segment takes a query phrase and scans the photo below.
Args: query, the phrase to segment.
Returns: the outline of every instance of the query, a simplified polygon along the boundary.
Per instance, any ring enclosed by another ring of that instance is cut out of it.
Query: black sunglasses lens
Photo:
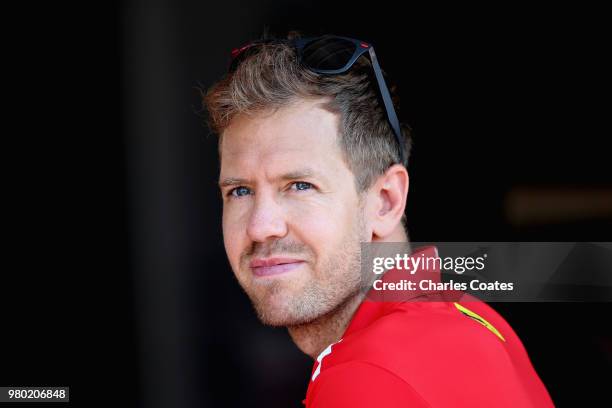
[[[323,37],[305,45],[302,51],[302,61],[305,65],[314,70],[337,70],[345,67],[353,56],[357,47],[353,42],[339,38],[329,38]]]

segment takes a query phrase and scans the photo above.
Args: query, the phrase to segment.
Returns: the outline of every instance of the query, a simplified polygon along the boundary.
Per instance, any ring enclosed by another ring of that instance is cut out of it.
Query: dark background
[[[127,1],[121,3],[29,5],[24,10],[6,12],[4,74],[4,259],[0,289],[1,385],[70,385],[72,406],[118,405],[147,407],[262,406],[273,407],[300,406],[312,364],[291,342],[285,331],[260,325],[226,262],[221,236],[215,140],[203,123],[198,87],[206,89],[224,73],[230,49],[262,34],[264,24],[279,35],[292,28],[314,33],[333,32],[373,42],[382,66],[398,83],[401,91],[401,117],[414,128],[414,149],[409,169],[411,180],[407,211],[412,241],[611,241],[612,214],[603,204],[611,190],[609,66],[606,60],[608,31],[601,10],[507,5],[451,8],[382,1],[371,3],[316,1],[203,2]],[[494,305],[522,338],[535,367],[558,406],[609,404],[611,354],[610,303],[518,303]],[[549,209],[570,202],[568,209],[551,218]]]

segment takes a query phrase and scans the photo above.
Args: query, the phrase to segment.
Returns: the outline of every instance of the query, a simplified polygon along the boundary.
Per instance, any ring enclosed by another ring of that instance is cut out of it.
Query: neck
[[[355,312],[361,303],[364,297],[363,293],[360,291],[348,299],[336,309],[329,313],[309,323],[298,325],[288,327],[288,331],[294,342],[300,350],[314,359],[329,345],[338,341],[346,330]]]
[[[364,291],[358,291],[356,294],[350,297],[337,308],[311,322],[299,325],[289,326],[288,331],[294,342],[300,350],[314,359],[329,345],[338,341],[346,330],[355,312],[365,297]],[[374,242],[407,242],[408,238],[403,228],[400,224],[390,235],[383,238],[373,235],[371,241]]]

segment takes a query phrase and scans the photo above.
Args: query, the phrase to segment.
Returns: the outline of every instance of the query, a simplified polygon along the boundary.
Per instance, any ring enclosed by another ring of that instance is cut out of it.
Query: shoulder
[[[474,406],[486,406],[491,403],[500,406],[529,406],[529,387],[524,386],[529,382],[538,383],[539,379],[529,364],[527,356],[520,342],[508,324],[487,305],[476,302],[455,303],[451,302],[406,302],[397,306],[368,326],[344,338],[323,361],[319,384],[312,384],[317,388],[343,390],[367,380],[376,384],[387,383],[416,401],[437,406],[460,400],[471,400]],[[369,392],[365,383],[358,394]],[[505,401],[498,400],[500,395],[507,396]],[[347,395],[335,391],[335,395]]]
[[[391,367],[408,362],[413,366],[422,363],[430,366],[438,359],[443,358],[446,365],[454,360],[462,360],[461,356],[469,352],[472,358],[480,357],[485,358],[490,357],[492,353],[505,353],[506,336],[512,337],[513,333],[508,332],[509,326],[504,322],[503,328],[498,329],[495,325],[500,326],[500,319],[491,319],[491,315],[481,308],[475,309],[468,303],[464,305],[451,302],[407,302],[398,306],[366,328],[343,340],[343,344],[338,349],[354,349],[348,353],[351,358],[356,357],[385,367],[392,361]]]

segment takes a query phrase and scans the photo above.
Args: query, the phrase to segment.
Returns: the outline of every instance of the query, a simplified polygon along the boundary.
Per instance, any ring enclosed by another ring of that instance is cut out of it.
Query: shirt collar
[[[381,279],[385,283],[396,283],[404,281],[415,282],[417,289],[413,290],[386,290],[378,291],[371,287],[364,300],[358,308],[344,334],[343,338],[369,325],[376,320],[394,309],[400,304],[406,302],[433,301],[445,301],[449,293],[437,290],[422,290],[418,288],[418,282],[425,279],[437,283],[441,282],[439,263],[430,263],[428,270],[422,261],[414,273],[404,270],[392,269],[385,273]],[[411,253],[411,257],[438,258],[438,249],[434,246],[420,247]]]

